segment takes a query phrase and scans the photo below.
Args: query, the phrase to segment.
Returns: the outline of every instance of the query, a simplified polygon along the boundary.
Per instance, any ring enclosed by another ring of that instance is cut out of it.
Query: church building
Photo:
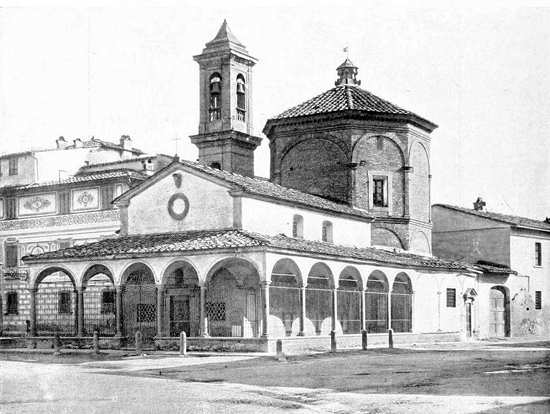
[[[437,126],[422,117],[382,99],[361,88],[357,68],[348,58],[338,67],[335,87],[268,120],[263,130],[269,141],[271,156],[270,179],[254,177],[254,152],[263,138],[253,135],[253,69],[257,61],[224,23],[216,35],[195,58],[200,70],[200,108],[198,133],[190,138],[199,149],[199,162],[175,159],[113,200],[121,218],[118,236],[23,258],[29,269],[30,315],[30,339],[60,333],[68,337],[89,338],[95,329],[115,347],[131,342],[137,330],[159,348],[174,346],[181,331],[187,332],[191,349],[274,350],[276,339],[282,339],[285,350],[327,349],[333,331],[341,347],[360,347],[362,331],[368,331],[369,343],[386,343],[390,328],[397,343],[475,338],[482,322],[477,315],[476,282],[482,270],[474,265],[434,257],[431,253],[430,166],[430,134]],[[54,275],[69,284],[72,303],[60,317],[57,304],[44,306],[44,285]],[[112,307],[102,307],[101,301],[91,309],[89,287],[97,277],[107,281]],[[94,327],[86,322],[93,312],[111,314],[112,332],[104,328],[100,317]]]

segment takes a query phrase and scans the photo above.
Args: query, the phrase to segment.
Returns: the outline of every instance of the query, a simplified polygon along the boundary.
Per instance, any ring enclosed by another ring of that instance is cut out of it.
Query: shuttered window
[[[6,244],[5,249],[6,268],[7,267],[17,267],[18,265],[18,248],[17,244]]]
[[[16,199],[14,198],[8,198],[6,201],[6,218],[11,219],[15,219],[17,215],[17,208]]]
[[[538,310],[542,309],[542,292],[540,291],[535,291],[535,309]]]
[[[62,214],[66,214],[70,213],[70,196],[69,192],[60,192],[59,194],[58,192],[59,202],[59,213]]]
[[[17,315],[18,313],[18,296],[17,292],[9,292],[8,291],[6,303],[7,301],[7,306],[6,315]]]
[[[446,293],[446,306],[448,307],[452,307],[452,308],[456,307],[456,289],[452,288],[447,288]]]
[[[110,203],[114,198],[114,186],[112,185],[109,185],[101,187],[101,191],[102,209],[112,209],[113,207],[114,206]]]
[[[542,266],[542,246],[540,242],[535,242],[535,265],[538,266]]]

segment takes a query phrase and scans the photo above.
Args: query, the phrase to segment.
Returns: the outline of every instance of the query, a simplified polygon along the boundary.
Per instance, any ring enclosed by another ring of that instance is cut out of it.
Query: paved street
[[[85,358],[65,356],[55,360],[52,356],[28,355],[0,361],[0,413],[160,413],[167,412],[190,413],[274,413],[283,412],[304,413],[478,413],[545,413],[550,412],[550,343],[442,346],[425,349],[376,350],[332,355],[322,354],[289,358],[286,362],[275,361],[273,357],[253,355],[190,356],[186,358],[172,355],[81,362]],[[56,360],[61,363],[43,363]]]

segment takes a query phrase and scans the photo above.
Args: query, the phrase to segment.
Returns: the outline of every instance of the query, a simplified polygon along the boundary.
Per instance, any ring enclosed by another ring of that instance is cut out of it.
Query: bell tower
[[[261,142],[261,138],[253,136],[252,109],[252,69],[257,60],[250,55],[243,44],[235,37],[225,19],[214,39],[207,43],[201,54],[193,57],[199,65],[200,75],[200,109],[199,134],[190,137],[193,144],[197,145],[199,152],[199,161],[212,167],[249,176],[254,176],[254,151]]]

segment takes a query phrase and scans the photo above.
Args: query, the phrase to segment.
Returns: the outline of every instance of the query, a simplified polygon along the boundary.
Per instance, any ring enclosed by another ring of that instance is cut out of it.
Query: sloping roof
[[[117,178],[124,177],[143,180],[146,176],[138,172],[129,170],[117,170],[115,171],[97,173],[93,173],[85,175],[79,175],[67,178],[67,179],[22,185],[14,186],[5,186],[0,188],[0,192],[9,192],[26,190],[38,188],[43,188],[69,184],[84,183]]]
[[[497,274],[513,274],[517,276],[518,272],[513,270],[509,267],[505,265],[500,264],[486,261],[480,261],[476,262],[474,265],[484,271],[484,273]]]
[[[509,224],[516,227],[536,229],[546,231],[550,231],[550,223],[542,220],[537,220],[519,216],[509,215],[481,210],[481,211],[445,204],[434,204],[433,207],[440,207],[476,216]]]
[[[360,248],[335,245],[330,243],[291,238],[284,235],[270,236],[241,230],[228,229],[224,230],[195,231],[134,235],[102,240],[97,242],[31,256],[27,256],[22,259],[28,263],[50,260],[61,260],[91,258],[115,258],[156,255],[166,253],[178,253],[204,251],[220,249],[249,248],[262,247],[280,250],[288,250],[305,253],[335,256],[369,262],[383,263],[384,264],[436,270],[471,271],[471,267],[461,263],[434,258],[398,252],[393,252],[375,248]]]
[[[346,84],[335,87],[283,112],[275,117],[268,120],[264,132],[268,129],[268,125],[279,120],[348,111],[362,112],[371,114],[388,115],[409,119],[417,124],[430,131],[438,127],[429,121],[415,114],[377,96],[355,85]]]
[[[260,196],[313,208],[365,218],[373,218],[367,211],[353,208],[347,205],[332,201],[273,183],[265,179],[248,177],[209,167],[200,163],[183,160],[175,161],[159,171],[144,182],[140,184],[114,201],[115,202],[122,198],[131,197],[141,189],[157,177],[163,174],[166,174],[169,169],[175,168],[179,165],[185,166],[194,170],[222,180],[230,185],[237,191],[242,191],[246,193]]]
[[[214,39],[206,44],[208,46],[212,44],[217,43],[231,42],[239,45],[245,47],[236,37],[232,32],[229,27],[225,18]]]

